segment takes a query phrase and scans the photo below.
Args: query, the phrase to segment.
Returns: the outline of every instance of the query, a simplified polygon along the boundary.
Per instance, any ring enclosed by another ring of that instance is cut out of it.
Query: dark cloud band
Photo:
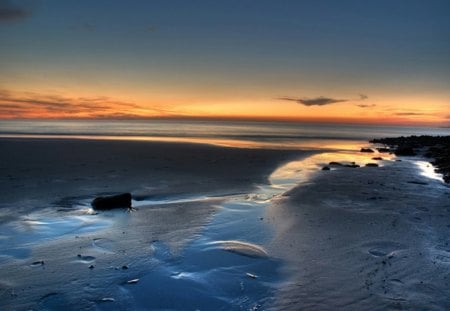
[[[307,98],[287,97],[283,97],[277,98],[281,100],[292,101],[293,101],[299,104],[301,104],[307,106],[322,106],[339,103],[351,101],[360,101],[368,99],[368,95],[360,94],[358,99],[339,99],[321,96],[313,98]]]
[[[301,104],[307,106],[322,106],[336,103],[345,102],[348,100],[344,99],[336,99],[325,97],[319,96],[321,97],[313,98],[302,98],[284,97],[278,98],[282,100],[293,101],[299,104]]]
[[[0,22],[5,21],[10,21],[19,20],[25,18],[29,16],[29,12],[26,10],[13,6],[9,1],[3,0],[1,1],[0,2]]]

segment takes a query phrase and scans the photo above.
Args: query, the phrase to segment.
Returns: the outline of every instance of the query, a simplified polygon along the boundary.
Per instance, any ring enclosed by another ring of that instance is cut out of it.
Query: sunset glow
[[[0,119],[71,119],[200,118],[215,118],[405,124],[445,126],[449,124],[450,91],[448,87],[450,76],[450,27],[447,17],[448,3],[444,1],[410,1],[366,3],[350,1],[342,5],[330,2],[322,7],[306,2],[291,1],[289,6],[267,1],[257,2],[203,3],[201,7],[190,6],[180,1],[134,2],[125,12],[121,1],[91,3],[83,0],[71,3],[49,0],[34,1],[8,1],[0,3],[0,37],[3,43],[0,52]]]

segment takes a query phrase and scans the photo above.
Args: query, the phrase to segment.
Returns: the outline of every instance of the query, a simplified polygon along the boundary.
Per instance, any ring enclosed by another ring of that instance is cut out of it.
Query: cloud
[[[412,112],[398,112],[400,113],[395,113],[395,115],[400,116],[418,116],[429,115],[428,113]]]
[[[322,106],[339,103],[343,102],[356,101],[362,101],[368,99],[368,96],[364,94],[358,94],[359,97],[355,99],[339,99],[322,96],[317,97],[313,98],[303,98],[291,97],[287,96],[276,98],[280,100],[293,101],[299,104],[301,104],[307,106]]]
[[[33,93],[29,93],[9,92],[5,90],[0,90],[0,118],[96,118],[139,117],[143,114],[148,115],[157,115],[168,114],[171,112],[164,107],[154,106],[149,108],[133,103],[117,100],[106,96],[92,97],[67,97],[56,95],[45,95]]]
[[[301,98],[287,97],[283,97],[277,98],[281,100],[293,101],[299,104],[301,104],[307,106],[321,106],[344,102],[349,101],[346,99],[336,99],[320,96],[321,97],[311,98]]]
[[[371,108],[376,107],[376,104],[358,104],[357,106],[361,108]]]
[[[9,1],[5,0],[0,0],[0,22],[4,22],[18,20],[23,19],[29,16],[31,14],[26,10],[13,6]]]
[[[368,96],[364,94],[359,94],[359,100],[364,100],[368,99]]]

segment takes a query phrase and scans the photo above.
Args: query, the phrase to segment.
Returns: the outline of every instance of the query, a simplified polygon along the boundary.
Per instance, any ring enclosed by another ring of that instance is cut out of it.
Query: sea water
[[[415,127],[378,125],[348,124],[284,122],[195,120],[54,120],[1,120],[0,125],[0,137],[65,138],[92,139],[114,139],[189,142],[213,144],[232,147],[261,148],[280,148],[323,147],[328,148],[340,140],[338,147],[342,148],[342,141],[365,141],[374,138],[416,135],[450,135],[450,128]]]

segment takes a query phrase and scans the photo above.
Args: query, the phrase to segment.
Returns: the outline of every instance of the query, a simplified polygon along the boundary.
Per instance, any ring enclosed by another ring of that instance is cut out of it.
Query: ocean
[[[192,142],[207,143],[225,146],[236,147],[265,148],[297,148],[308,147],[329,148],[338,143],[342,149],[342,141],[366,141],[374,138],[417,135],[450,135],[450,128],[413,127],[374,125],[350,124],[277,122],[249,121],[174,120],[66,120],[62,121],[50,120],[37,121],[33,120],[2,120],[0,124],[0,137],[66,138],[93,139],[142,140]]]

